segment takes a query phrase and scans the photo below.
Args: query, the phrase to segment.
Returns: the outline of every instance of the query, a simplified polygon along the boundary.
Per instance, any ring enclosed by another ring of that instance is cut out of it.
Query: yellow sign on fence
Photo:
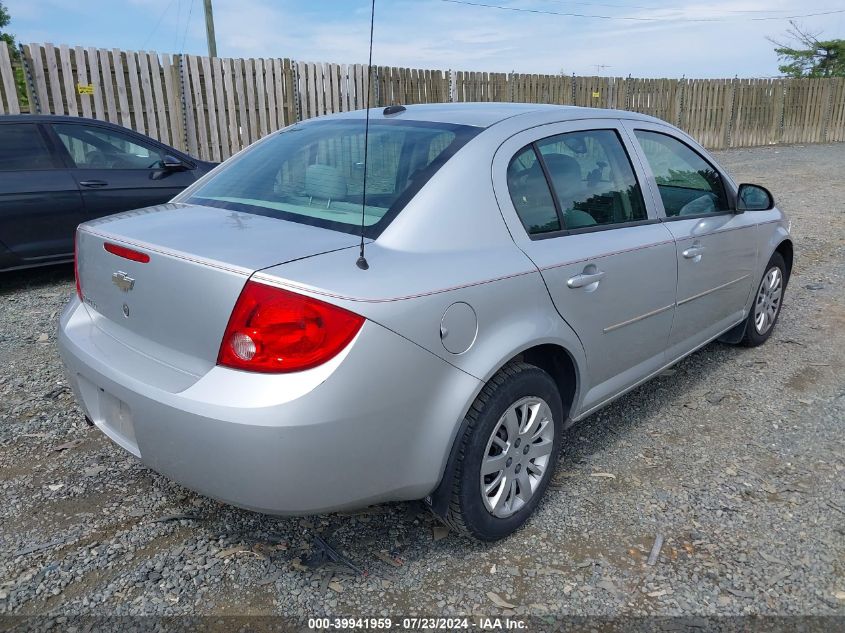
[[[592,93],[592,97],[595,98],[600,98],[600,92],[594,91]]]
[[[93,95],[94,91],[94,84],[77,84],[77,90],[78,94],[83,95]]]

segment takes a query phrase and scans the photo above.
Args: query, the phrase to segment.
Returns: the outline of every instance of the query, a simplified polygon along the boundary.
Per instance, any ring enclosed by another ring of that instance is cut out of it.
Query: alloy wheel
[[[554,442],[555,427],[550,407],[542,398],[529,396],[520,399],[509,407],[498,421],[488,441],[481,466],[480,481],[481,494],[487,511],[499,518],[506,518],[517,512],[528,503],[538,488],[548,468]]]
[[[764,276],[759,287],[755,303],[754,320],[755,328],[758,334],[765,334],[773,325],[777,316],[781,301],[783,286],[783,274],[779,267],[773,265]]]

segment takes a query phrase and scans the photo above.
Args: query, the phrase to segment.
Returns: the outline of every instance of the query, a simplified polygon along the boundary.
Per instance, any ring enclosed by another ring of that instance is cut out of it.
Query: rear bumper
[[[361,506],[380,501],[422,498],[438,484],[455,431],[467,406],[481,385],[472,377],[381,326],[368,320],[351,346],[330,362],[313,370],[283,375],[261,375],[215,367],[197,380],[186,380],[162,364],[156,381],[146,380],[157,361],[116,341],[95,326],[86,308],[75,297],[60,317],[59,348],[72,387],[84,411],[103,432],[155,470],[196,491],[237,506],[275,514],[307,514]]]

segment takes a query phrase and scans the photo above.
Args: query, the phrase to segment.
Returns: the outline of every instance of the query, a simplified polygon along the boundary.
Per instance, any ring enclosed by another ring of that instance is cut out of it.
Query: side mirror
[[[162,167],[167,170],[173,170],[173,171],[186,169],[187,167],[184,162],[177,158],[171,155],[165,154],[162,160]]]
[[[744,183],[739,186],[737,197],[737,205],[736,209],[739,214],[745,211],[764,211],[774,208],[774,200],[772,194],[765,188],[758,185]]]

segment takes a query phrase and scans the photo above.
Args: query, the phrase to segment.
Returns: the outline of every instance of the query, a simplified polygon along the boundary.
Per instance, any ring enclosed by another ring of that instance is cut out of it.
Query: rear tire
[[[783,301],[783,297],[786,285],[786,268],[784,260],[780,253],[774,252],[766,267],[765,272],[756,289],[754,299],[748,316],[746,320],[745,333],[740,343],[747,347],[753,347],[761,345],[770,337],[777,322]]]
[[[466,429],[460,441],[450,501],[445,518],[447,524],[460,534],[485,541],[493,541],[506,537],[523,525],[538,505],[552,476],[559,456],[563,426],[563,409],[559,392],[552,377],[541,369],[523,362],[511,362],[499,371],[484,387],[466,416]]]

